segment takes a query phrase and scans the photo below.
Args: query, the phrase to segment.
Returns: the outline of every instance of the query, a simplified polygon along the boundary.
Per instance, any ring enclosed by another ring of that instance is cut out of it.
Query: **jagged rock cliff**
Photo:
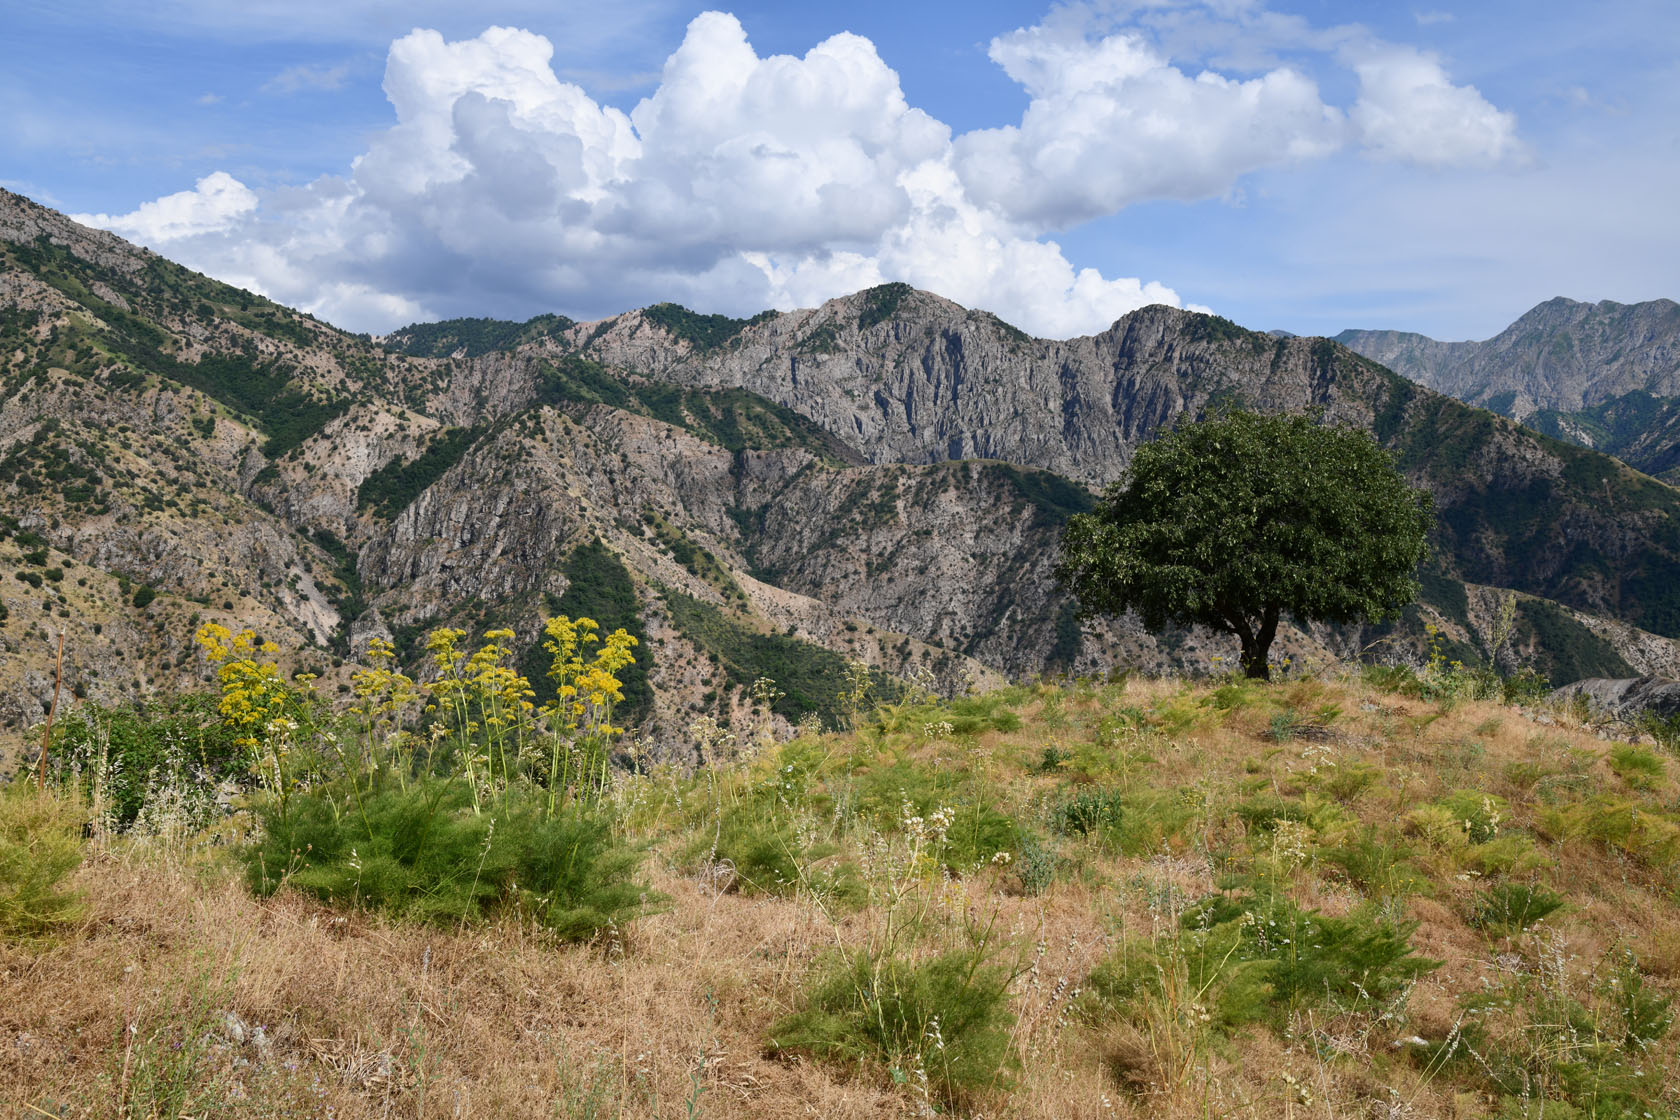
[[[1554,698],[1567,701],[1580,696],[1597,713],[1632,723],[1647,719],[1669,722],[1680,720],[1680,679],[1646,676],[1621,679],[1592,678],[1574,682],[1555,691]]]
[[[1638,390],[1660,397],[1680,396],[1680,305],[1667,298],[1634,304],[1580,302],[1560,297],[1539,304],[1493,338],[1484,341],[1442,342],[1417,334],[1379,330],[1347,330],[1336,336],[1337,341],[1420,383],[1471,403],[1484,404],[1507,393],[1515,395],[1506,407],[1494,410],[1520,418],[1540,409],[1577,411]]]
[[[1318,339],[1276,339],[1248,332],[1220,319],[1156,305],[1128,315],[1102,334],[1065,341],[1033,340],[988,313],[970,311],[929,293],[891,285],[745,326],[724,346],[696,347],[637,312],[570,330],[564,341],[604,364],[695,387],[747,389],[809,417],[874,463],[920,463],[980,457],[1026,464],[1099,485],[1117,478],[1133,448],[1186,412],[1195,416],[1220,403],[1281,411],[1322,407],[1328,421],[1369,427],[1385,373]]]
[[[1337,336],[1339,342],[1421,384],[1522,421],[1541,432],[1614,455],[1648,473],[1667,478],[1680,466],[1680,304],[1664,299],[1634,304],[1586,303],[1557,297],[1535,307],[1498,335],[1485,341],[1441,342],[1415,333],[1375,330],[1348,330]]]

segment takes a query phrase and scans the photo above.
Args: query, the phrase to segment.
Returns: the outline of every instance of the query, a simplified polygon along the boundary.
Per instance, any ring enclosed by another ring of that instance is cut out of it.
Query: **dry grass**
[[[686,1115],[691,1101],[705,1114],[876,1116],[896,1112],[897,1100],[877,1087],[839,1081],[810,1068],[762,1058],[762,1038],[779,1000],[789,998],[793,968],[826,933],[792,902],[709,897],[683,878],[660,882],[679,902],[670,912],[645,918],[622,942],[559,950],[515,927],[442,934],[339,913],[289,894],[261,903],[225,874],[204,879],[142,860],[106,858],[84,869],[79,882],[92,906],[83,928],[40,956],[5,950],[0,963],[8,998],[0,1010],[0,1028],[10,1043],[0,1054],[0,1082],[12,1107],[44,1107],[50,1115],[110,1116],[135,1105],[138,1066],[183,1061],[182,1034],[199,1032],[208,1043],[194,1077],[214,1115],[413,1116]],[[148,1053],[146,1039],[161,1029],[161,1044]]]
[[[1631,799],[1651,814],[1674,814],[1679,791],[1671,774],[1637,791],[1608,767],[1610,744],[1556,713],[1545,724],[1493,703],[1437,704],[1376,691],[1356,678],[1240,691],[1227,709],[1210,703],[1210,691],[1161,680],[1016,695],[1025,726],[964,741],[885,733],[873,745],[877,759],[904,758],[974,775],[1017,820],[1035,822],[1067,791],[1109,785],[1172,791],[1192,807],[1188,825],[1132,856],[1072,838],[1057,841],[1063,864],[1054,886],[1035,897],[994,869],[949,882],[945,907],[994,914],[1024,968],[1012,988],[1016,1086],[969,1103],[988,1117],[1466,1117],[1498,1114],[1473,1068],[1407,1060],[1412,1038],[1440,1042],[1465,1023],[1467,1001],[1500,987],[1538,992],[1553,961],[1583,999],[1628,950],[1660,991],[1680,982],[1680,921],[1673,864],[1592,839],[1547,839],[1545,813],[1596,793]],[[0,945],[0,1098],[16,1116],[435,1117],[899,1116],[925,1112],[923,1099],[879,1070],[768,1056],[770,1025],[799,1006],[811,968],[828,948],[864,937],[876,917],[869,909],[830,917],[801,891],[785,898],[713,892],[689,872],[690,826],[650,810],[638,826],[655,845],[651,882],[672,904],[589,946],[558,946],[511,921],[465,931],[418,928],[330,908],[288,893],[254,900],[217,849],[163,852],[145,840],[112,840],[76,874],[89,908],[79,924],[45,948]],[[1412,944],[1443,964],[1411,988],[1402,1007],[1306,1007],[1279,1030],[1252,1024],[1228,1039],[1209,1038],[1185,1083],[1165,1088],[1146,1028],[1092,1012],[1085,990],[1092,969],[1122,943],[1173,929],[1176,903],[1217,892],[1229,873],[1280,875],[1298,905],[1346,916],[1369,900],[1327,856],[1359,828],[1386,829],[1415,854],[1429,884],[1388,904],[1419,925]],[[1488,934],[1467,920],[1487,877],[1474,873],[1461,846],[1403,832],[1408,813],[1465,788],[1506,800],[1503,834],[1530,836],[1538,865],[1530,874],[1564,893],[1571,904],[1533,933]],[[1312,831],[1307,854],[1279,865],[1276,843],[1254,834],[1232,807],[1255,797],[1333,804],[1340,821]],[[1080,757],[1114,758],[1124,745],[1083,757],[1103,718],[1125,707],[1148,712],[1147,761],[1095,777],[1078,771]],[[1680,1083],[1672,1036],[1645,1057],[1654,1077]],[[1362,787],[1327,795],[1333,776],[1362,764],[1376,772]],[[1278,739],[1273,717],[1285,710],[1317,730]],[[1074,759],[1057,771],[1039,769],[1046,747]],[[835,737],[833,757],[857,751],[852,739]]]

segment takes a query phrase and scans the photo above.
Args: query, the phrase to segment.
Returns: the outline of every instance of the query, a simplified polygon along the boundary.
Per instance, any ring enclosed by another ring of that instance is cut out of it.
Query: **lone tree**
[[[1383,449],[1364,431],[1324,427],[1303,415],[1264,416],[1240,411],[1178,429],[1137,450],[1125,474],[1107,490],[1097,510],[1073,517],[1064,531],[1056,576],[1076,594],[1085,617],[1136,610],[1152,631],[1172,623],[1199,623],[1238,637],[1243,671],[1249,678],[1270,679],[1268,653],[1285,612],[1298,622],[1382,620],[1414,600],[1433,504],[1428,492],[1408,487]]]

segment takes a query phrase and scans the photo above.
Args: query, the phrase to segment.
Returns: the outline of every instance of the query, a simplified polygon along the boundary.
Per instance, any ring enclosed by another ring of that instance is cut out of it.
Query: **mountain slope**
[[[1415,386],[1328,340],[1261,336],[1214,317],[1149,307],[1093,338],[1047,342],[928,294],[889,284],[811,309],[738,321],[662,304],[597,323],[464,321],[405,329],[378,345],[189,271],[12,195],[0,200],[0,722],[19,727],[45,714],[56,634],[69,634],[67,688],[103,698],[203,679],[189,635],[205,619],[252,626],[284,647],[289,666],[320,674],[328,694],[347,686],[340,657],[375,634],[389,634],[412,662],[429,627],[514,625],[527,644],[546,616],[584,609],[647,636],[636,717],[649,737],[676,751],[693,716],[740,717],[757,675],[790,682],[781,716],[831,715],[848,657],[868,662],[887,691],[891,677],[926,671],[947,686],[1056,669],[1206,667],[1226,643],[1200,631],[1149,636],[1130,618],[1082,628],[1049,577],[1060,526],[1121,472],[1133,448],[1169,424],[1229,405],[1322,410],[1328,420],[1372,428],[1440,498],[1444,516],[1424,607],[1399,632],[1415,643],[1424,619],[1438,619],[1467,652],[1486,637],[1499,587],[1532,593],[1510,653],[1555,674],[1679,668],[1674,492],[1597,455],[1562,446]],[[1357,652],[1378,633],[1317,630],[1288,634],[1282,650],[1298,657]],[[526,669],[541,684],[542,653],[525,646]]]
[[[1101,335],[1061,342],[1030,339],[985,313],[970,312],[933,296],[890,286],[742,327],[723,345],[696,347],[639,313],[570,331],[566,341],[603,363],[694,386],[747,388],[812,418],[871,462],[922,463],[981,456],[1034,466],[1097,486],[1118,478],[1135,446],[1176,422],[1235,405],[1270,410],[1321,409],[1326,422],[1366,427],[1394,452],[1409,476],[1434,491],[1441,517],[1435,537],[1438,570],[1457,579],[1514,588],[1679,637],[1680,494],[1602,456],[1574,448],[1415,385],[1328,339],[1274,338],[1213,317],[1156,306],[1131,313]]]
[[[1665,299],[1627,305],[1606,301],[1592,304],[1557,298],[1538,305],[1494,338],[1478,342],[1443,342],[1407,332],[1351,330],[1338,334],[1337,341],[1423,385],[1521,421],[1546,434],[1615,455],[1646,473],[1669,478],[1680,464],[1680,304]]]

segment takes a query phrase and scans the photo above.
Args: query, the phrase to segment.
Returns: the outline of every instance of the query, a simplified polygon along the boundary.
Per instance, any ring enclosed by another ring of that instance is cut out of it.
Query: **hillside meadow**
[[[398,733],[400,680],[359,677],[362,724],[295,721],[285,745],[239,743],[208,701],[67,719],[47,794],[18,779],[0,800],[0,1093],[10,1115],[58,1117],[1225,1117],[1660,1117],[1680,1109],[1680,1066],[1670,1004],[1680,978],[1680,794],[1670,736],[1606,728],[1438,663],[1423,670],[1332,668],[1275,682],[1127,678],[1024,685],[944,701],[920,692],[877,706],[862,675],[844,701],[849,728],[775,737],[771,722],[695,723],[692,764],[647,761],[629,734],[611,749],[639,767],[609,766],[601,724],[555,714],[563,734],[473,710],[478,738]],[[157,746],[146,781],[124,781],[114,755],[137,758]]]

